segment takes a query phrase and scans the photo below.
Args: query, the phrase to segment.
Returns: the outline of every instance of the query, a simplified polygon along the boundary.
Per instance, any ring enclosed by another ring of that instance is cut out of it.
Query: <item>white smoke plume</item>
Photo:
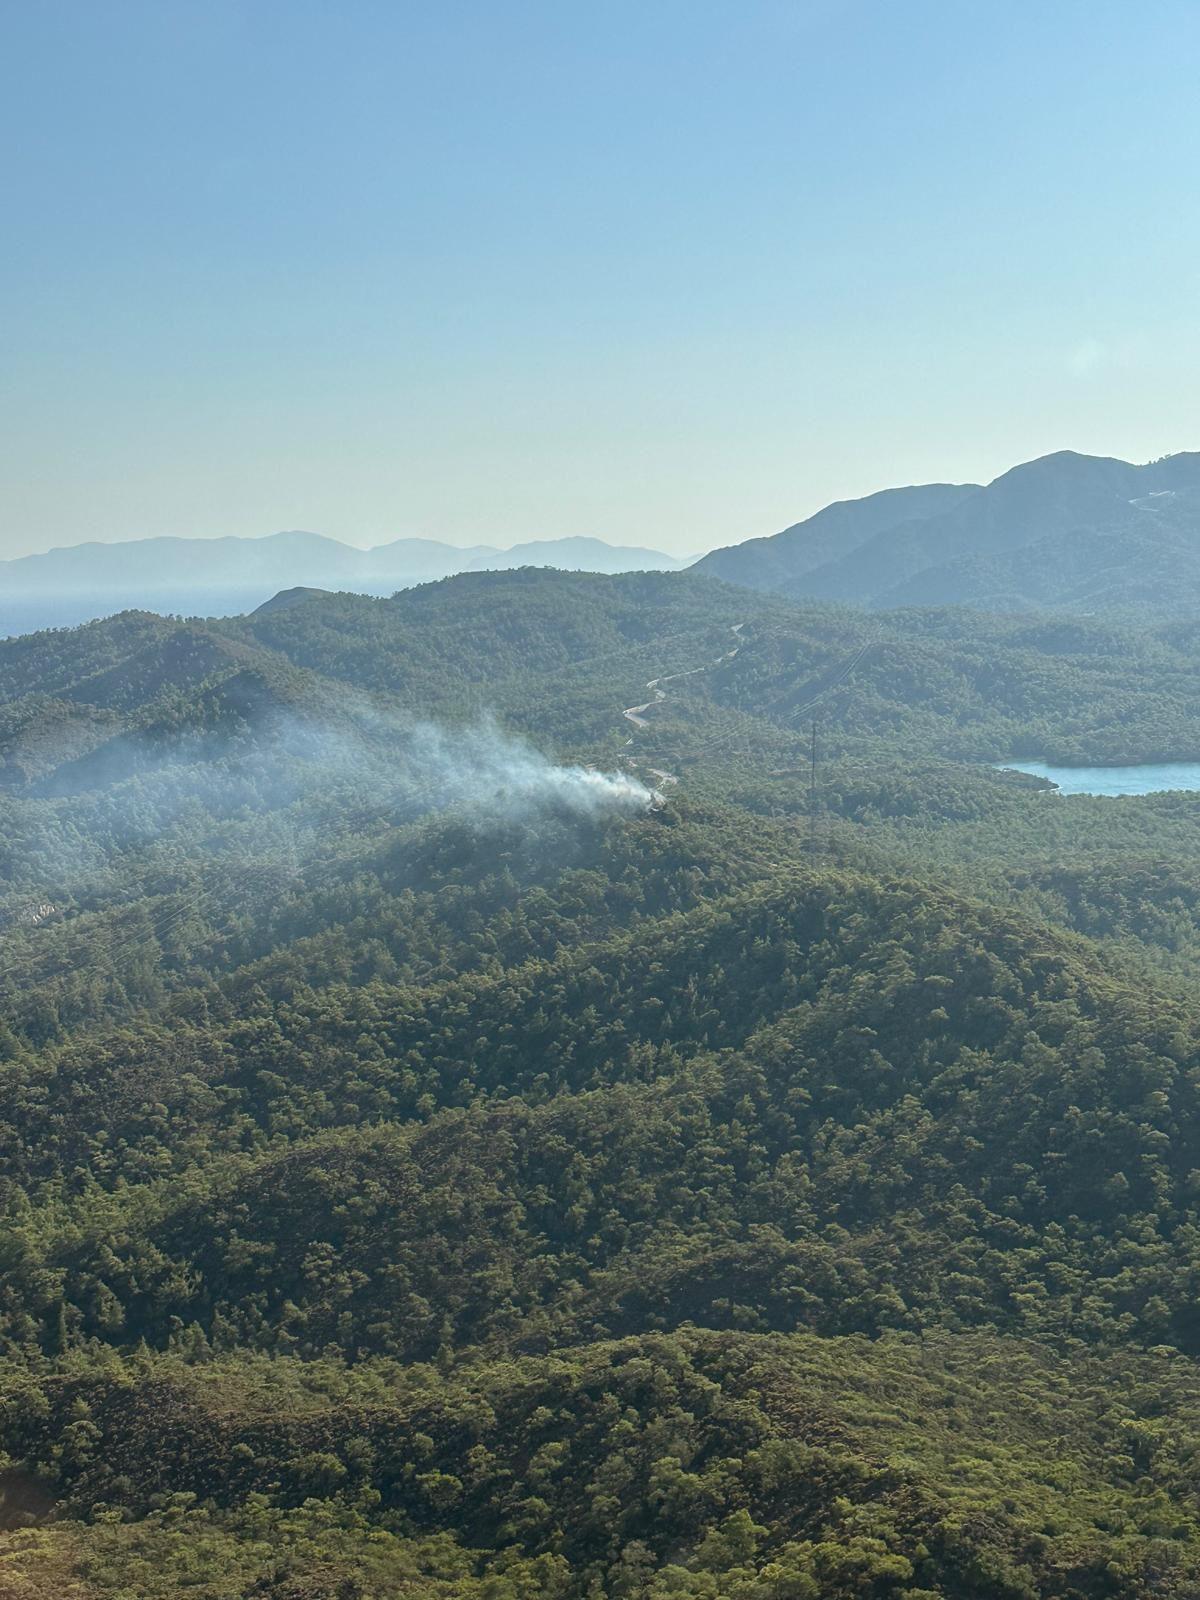
[[[76,791],[67,809],[0,795],[0,941],[28,922],[27,908],[66,900],[93,907],[144,895],[148,881],[160,893],[198,881],[220,881],[222,867],[233,868],[248,897],[256,880],[272,868],[297,873],[313,860],[332,860],[376,829],[452,812],[485,826],[494,820],[527,824],[632,819],[658,808],[662,796],[629,774],[555,761],[488,719],[458,728],[409,718],[365,696],[348,696],[321,715],[278,714],[238,740],[168,753],[147,763],[132,740],[116,741],[103,762]],[[131,800],[124,786],[129,779],[140,786]]]
[[[561,765],[553,762],[530,745],[502,731],[492,723],[486,722],[454,731],[432,724],[416,724],[405,743],[403,763],[407,780],[431,810],[451,805],[494,815],[529,816],[542,812],[592,817],[641,814],[661,803],[661,796],[631,776],[620,772],[603,772],[579,764]]]

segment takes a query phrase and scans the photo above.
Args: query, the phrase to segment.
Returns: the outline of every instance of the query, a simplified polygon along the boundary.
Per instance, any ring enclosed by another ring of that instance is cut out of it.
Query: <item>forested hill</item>
[[[266,737],[289,715],[334,719],[366,710],[462,721],[491,710],[535,737],[621,754],[633,730],[621,711],[650,698],[654,735],[636,740],[714,770],[788,751],[815,711],[829,750],[993,760],[1022,754],[1062,759],[1187,759],[1199,753],[1192,712],[1200,686],[1195,626],[1183,621],[1144,626],[1121,620],[987,616],[954,609],[868,614],[852,608],[798,604],[687,574],[594,575],[523,571],[469,574],[383,599],[303,591],[241,619],[202,623],[131,612],[73,630],[56,630],[0,642],[0,787],[96,786],[104,749],[115,744],[114,778],[128,759],[160,762],[202,744],[210,755],[237,730]]]
[[[1138,607],[1160,614],[1190,615],[1200,596],[1200,453],[1184,453],[1141,465],[1065,451],[1017,466],[986,486],[930,485],[888,491],[832,506],[774,536],[714,550],[697,564],[696,570],[751,587],[806,598],[870,604],[874,607],[964,605],[1001,610],[1057,608],[1091,612]]]
[[[0,1451],[0,1593],[28,1600],[357,1600],[424,1595],[467,1600],[1188,1600],[1200,1591],[1200,1069],[1198,797],[1074,801],[990,764],[1010,755],[1195,758],[1200,652],[1193,625],[925,610],[877,614],[757,593],[698,575],[517,572],[469,574],[384,599],[309,593],[220,624],[134,614],[0,644]]]

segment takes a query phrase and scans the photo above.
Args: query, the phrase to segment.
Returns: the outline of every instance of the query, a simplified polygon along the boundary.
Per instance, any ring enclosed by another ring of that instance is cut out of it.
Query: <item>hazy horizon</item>
[[[135,534],[105,538],[83,537],[9,555],[0,553],[0,561],[47,554],[84,545],[114,545],[166,539],[218,541],[224,539],[257,541],[291,535],[309,535],[333,541],[354,550],[369,552],[406,540],[427,541],[460,550],[491,548],[502,552],[526,544],[554,543],[576,539],[594,539],[613,547],[644,548],[678,556],[677,552],[666,551],[665,546],[610,537],[600,534],[552,533],[526,538],[506,539],[502,542],[483,534],[477,537],[445,538],[418,532],[385,536],[366,542],[360,537],[342,532],[333,533],[314,527],[278,527],[255,532],[232,532],[222,531],[186,533],[166,532]],[[708,552],[697,548],[683,554],[698,556]]]
[[[1200,119],[1194,88],[1200,12],[1183,4],[952,5],[757,0],[738,8],[680,0],[605,8],[309,5],[54,3],[9,9],[1,107],[8,239],[0,270],[4,357],[0,558],[83,542],[315,529],[364,548],[405,536],[502,546],[574,533],[684,555],[776,531],[827,504],[901,483],[988,480],[1014,463],[1064,447],[1136,461],[1188,447],[1200,407],[1200,322],[1194,309],[1200,218],[1187,204]]]
[[[366,543],[363,536],[306,527],[277,528],[256,532],[145,533],[105,538],[83,538],[23,552],[11,557],[0,554],[0,561],[53,553],[86,545],[115,545],[165,539],[259,541],[293,535],[308,535],[332,541],[365,554],[404,541],[426,541],[460,550],[493,549],[500,553],[529,544],[550,544],[576,540],[594,540],[614,548],[638,548],[672,556],[676,560],[694,560],[715,550],[776,534],[807,519],[831,504],[858,500],[886,490],[918,486],[913,483],[887,483],[864,489],[861,493],[838,495],[808,509],[778,526],[681,551],[671,549],[668,540],[655,540],[653,534],[643,541],[596,533],[548,533],[503,541],[484,532],[476,536],[446,537],[418,532],[384,536]],[[1153,452],[1139,462],[1112,452],[1063,450],[1039,451],[1028,459],[1034,461],[1057,454],[1075,454],[1100,459],[1119,459],[1139,466],[1171,455],[1196,453],[1185,444],[1178,450]],[[990,476],[970,478],[933,477],[922,482],[988,485],[1025,462],[1010,462]]]

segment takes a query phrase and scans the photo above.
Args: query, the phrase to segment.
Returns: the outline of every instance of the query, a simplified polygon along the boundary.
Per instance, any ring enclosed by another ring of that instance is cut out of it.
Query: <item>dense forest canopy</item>
[[[140,613],[0,642],[0,1525],[0,1595],[350,1600],[414,1594],[484,1600],[1146,1600],[1200,1593],[1200,870],[1200,794],[1070,799],[997,763],[1021,757],[1104,762],[1199,758],[1200,637],[1191,621],[918,609],[869,612],[735,587],[702,574],[521,571],[466,574],[386,598],[297,593],[247,616],[208,622]]]

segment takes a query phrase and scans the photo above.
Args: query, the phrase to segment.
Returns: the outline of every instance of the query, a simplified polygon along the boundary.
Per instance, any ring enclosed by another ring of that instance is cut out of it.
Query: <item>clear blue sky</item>
[[[1200,5],[1193,0],[579,0],[0,0],[0,141],[4,225],[0,261],[0,556],[93,538],[261,533],[302,526],[365,545],[409,534],[488,543],[580,533],[686,552],[775,530],[827,501],[899,482],[990,477],[1020,459],[1064,447],[1141,459],[1200,444]]]

